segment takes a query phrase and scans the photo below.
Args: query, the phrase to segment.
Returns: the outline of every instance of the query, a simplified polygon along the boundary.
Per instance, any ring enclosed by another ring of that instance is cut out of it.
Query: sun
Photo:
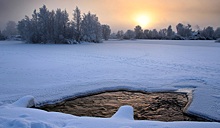
[[[146,27],[149,23],[150,22],[150,18],[146,15],[140,15],[136,17],[136,23],[142,27],[142,28]]]

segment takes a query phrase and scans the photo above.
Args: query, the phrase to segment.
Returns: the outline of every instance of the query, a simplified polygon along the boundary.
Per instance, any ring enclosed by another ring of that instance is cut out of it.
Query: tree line
[[[101,25],[96,15],[89,12],[86,14],[81,14],[81,12],[79,8],[77,6],[73,12],[73,19],[69,21],[69,15],[66,10],[57,9],[56,11],[52,10],[50,12],[44,4],[43,7],[39,8],[39,12],[37,12],[35,8],[31,18],[27,16],[25,16],[25,18],[18,22],[17,28],[19,33],[22,37],[25,40],[30,43],[48,43],[63,44],[67,43],[70,44],[75,43],[79,43],[82,41],[99,43],[102,42],[102,37],[103,39],[103,36],[106,41],[109,37],[111,32],[110,26],[108,25]]]
[[[119,30],[117,33],[113,33],[111,34],[111,38],[124,39],[152,39],[171,40],[215,40],[219,38],[220,38],[220,27],[219,27],[215,30],[214,31],[213,27],[209,26],[201,30],[193,31],[190,24],[185,25],[181,23],[180,23],[176,25],[176,32],[174,32],[171,25],[167,28],[161,29],[159,31],[155,29],[151,30],[148,29],[144,30],[138,25],[133,29],[135,30],[127,30],[125,33],[123,30]]]
[[[111,33],[111,29],[109,25],[101,25],[96,15],[89,12],[86,14],[82,14],[79,8],[77,6],[73,11],[73,19],[69,20],[69,15],[66,10],[57,9],[56,11],[49,11],[44,4],[40,9],[38,13],[35,8],[31,17],[25,16],[25,18],[18,22],[18,25],[13,21],[9,21],[6,26],[6,30],[0,31],[0,40],[5,40],[6,38],[10,38],[15,35],[19,35],[25,40],[29,43],[53,43],[58,44],[62,43],[62,44],[66,43],[68,44],[79,43],[83,41],[90,42],[100,43],[103,39],[108,40],[109,38],[116,39],[150,39],[173,40],[216,40],[220,38],[220,27],[214,30],[214,28],[210,26],[197,30],[198,31],[193,30],[190,24],[185,25],[181,23],[176,25],[176,32],[173,30],[171,25],[166,28],[158,30],[154,29],[151,30],[147,29],[143,30],[138,24],[133,30],[128,30],[125,32],[122,30],[120,30],[116,33]]]

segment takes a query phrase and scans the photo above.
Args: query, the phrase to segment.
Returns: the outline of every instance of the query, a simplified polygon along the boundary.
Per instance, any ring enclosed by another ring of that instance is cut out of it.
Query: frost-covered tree
[[[158,31],[156,29],[150,30],[146,29],[144,32],[144,38],[147,39],[159,39],[160,37]]]
[[[116,35],[117,39],[118,39],[122,40],[124,38],[124,34],[123,30],[119,30]]]
[[[29,23],[31,26],[33,35],[32,33],[32,37],[30,41],[34,43],[39,43],[40,41],[39,25],[38,22],[38,15],[36,11],[36,9],[35,9],[32,15],[32,19],[28,22],[31,22]]]
[[[176,26],[177,32],[177,34],[181,36],[186,38],[191,36],[192,35],[192,31],[191,26],[190,24],[186,25],[186,26],[181,23],[180,23]]]
[[[75,10],[74,9],[73,17],[73,21],[75,28],[74,37],[78,43],[79,41],[80,43],[81,35],[82,37],[81,26],[82,19],[81,16],[81,12],[79,8],[77,6]]]
[[[178,23],[180,24],[177,24],[176,28],[177,30],[177,34],[181,36],[184,36],[185,35],[184,26],[182,23]]]
[[[27,41],[29,43],[33,43],[33,37],[34,33],[33,30],[33,26],[32,22],[28,16],[25,16],[25,18],[18,22],[18,26],[17,27],[19,32],[23,39]]]
[[[69,21],[67,24],[66,35],[67,40],[68,39],[72,39],[70,40],[74,41],[74,43],[79,43],[77,42],[76,42],[75,33],[75,23],[73,21]]]
[[[54,37],[54,32],[55,18],[55,13],[53,9],[50,13],[49,11],[49,21],[47,22],[49,22],[48,26],[49,30],[48,31],[49,35],[47,41],[47,42],[54,43],[55,38],[54,40],[55,35]]]
[[[17,26],[15,21],[8,21],[7,26],[6,24],[6,29],[2,32],[4,36],[8,37],[9,39],[12,35],[16,35],[17,33]]]
[[[173,29],[172,31],[172,27],[173,26],[169,25],[167,31],[167,35],[168,39],[171,39],[174,34]]]
[[[134,30],[135,34],[136,34],[135,38],[138,39],[142,39],[143,37],[143,28],[142,30],[141,25],[140,27],[139,25],[135,27]]]
[[[148,35],[149,39],[154,39],[153,32],[152,30],[149,30]]]
[[[127,30],[125,34],[124,35],[124,39],[134,39],[135,37],[135,32],[132,30]]]
[[[17,28],[19,33],[22,37],[23,39],[27,41],[28,39],[26,37],[26,30],[25,32],[26,26],[26,22],[25,24],[26,15],[24,20],[23,18],[20,22],[19,20],[18,23]]]
[[[213,27],[209,26],[206,28],[204,28],[201,34],[203,36],[207,39],[210,40],[214,39],[214,31]]]
[[[62,23],[63,23],[62,18],[62,10],[61,9],[57,9],[54,17],[54,39],[55,43],[59,43],[63,40],[64,36],[63,35],[64,29]]]
[[[99,43],[102,42],[102,28],[100,22],[98,21],[98,17],[96,15],[92,14],[89,12],[88,14],[84,14],[83,17],[83,19],[81,24],[82,32],[82,36],[84,41]]]
[[[216,39],[219,39],[220,37],[220,27],[219,27],[215,30],[214,35],[215,40]]]
[[[6,39],[4,35],[2,33],[0,29],[0,40],[5,40]]]
[[[108,25],[102,25],[102,34],[104,39],[107,40],[109,39],[111,32],[110,26]]]
[[[110,34],[110,39],[117,39],[117,35],[116,37],[117,34],[114,32]]]
[[[155,29],[154,28],[151,32],[152,39],[158,39],[159,38],[159,34],[157,30]]]
[[[40,8],[38,13],[35,9],[34,11],[31,19],[27,16],[18,23],[18,28],[19,32],[26,41],[32,43],[71,43],[69,44],[80,42],[81,40],[85,41],[94,42],[102,42],[102,27],[96,15],[90,13],[86,14],[84,14],[83,19],[82,21],[81,17],[81,13],[77,6],[75,10],[74,11],[74,17],[72,21],[69,21],[68,14],[66,10],[63,11],[60,9],[49,11],[45,5],[44,6]]]
[[[45,5],[42,6],[44,7],[39,8],[38,19],[39,31],[40,39],[41,37],[40,41],[44,43],[48,43],[47,42],[50,36],[49,31],[50,27],[49,29],[49,22],[50,24],[49,17],[49,11]]]
[[[161,39],[167,39],[167,29],[165,28],[166,29],[161,29],[158,33],[158,38]]]
[[[145,39],[150,39],[149,32],[151,30],[145,29],[143,33],[144,40]]]
[[[64,39],[65,38],[67,37],[67,32],[66,34],[67,31],[69,19],[69,15],[65,9],[63,12],[62,10],[62,24],[64,32],[63,30]]]
[[[69,24],[68,23],[69,20],[68,15],[65,9],[63,12],[61,9],[57,9],[55,14],[54,17],[54,39],[55,43],[62,43],[64,42],[66,37],[67,37],[67,33],[66,32],[68,28]]]

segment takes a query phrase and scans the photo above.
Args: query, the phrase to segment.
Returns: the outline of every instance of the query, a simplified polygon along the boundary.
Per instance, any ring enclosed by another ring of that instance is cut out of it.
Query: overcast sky
[[[201,29],[202,28],[209,25],[215,27],[220,26],[220,0],[0,0],[0,31],[5,27],[6,22],[10,20],[15,21],[21,20],[26,15],[31,16],[34,9],[39,9],[44,3],[48,8],[50,10],[59,8],[66,9],[69,13],[71,15],[73,9],[78,6],[84,14],[90,11],[98,16],[101,23],[104,24],[109,24],[114,31],[122,29],[125,30],[132,29],[139,23],[135,21],[139,15],[145,15],[149,18],[149,22],[144,29],[161,28],[165,28],[171,24],[174,30],[176,24],[180,22],[185,24],[189,23],[193,26],[199,25]]]

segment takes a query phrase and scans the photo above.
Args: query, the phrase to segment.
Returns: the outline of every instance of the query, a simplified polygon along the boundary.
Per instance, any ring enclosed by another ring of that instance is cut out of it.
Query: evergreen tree
[[[74,41],[76,41],[75,34],[75,23],[72,21],[71,21],[67,23],[66,36],[66,38],[71,40],[75,42],[73,43],[79,43]]]
[[[54,39],[55,43],[63,43],[65,42],[65,38],[66,38],[68,34],[66,32],[68,29],[68,22],[69,18],[68,20],[68,15],[65,9],[65,11],[60,10],[62,9],[57,9],[54,17]]]
[[[40,41],[44,43],[48,43],[47,42],[50,36],[49,33],[49,28],[50,30],[49,26],[49,22],[50,24],[49,19],[49,12],[46,6],[44,5],[42,5],[44,6],[39,9],[40,11],[38,14],[38,20],[39,24],[38,22],[39,29]]]
[[[57,43],[61,42],[61,38],[63,35],[61,34],[63,34],[62,30],[63,32],[62,27],[62,13],[61,9],[57,9],[54,17],[54,39],[55,43]]]
[[[74,25],[75,29],[74,38],[75,38],[77,42],[81,42],[80,41],[82,35],[81,28],[81,23],[82,21],[81,16],[81,12],[77,6],[76,9],[74,11],[73,15],[74,17],[73,18],[74,22],[72,22],[76,24]]]
[[[67,32],[66,34],[69,20],[68,16],[69,18],[69,16],[66,10],[65,10],[63,11],[62,12],[62,22],[63,30],[63,34],[64,38],[67,38]]]
[[[84,14],[81,26],[82,30],[82,34],[84,42],[85,41],[98,43],[102,42],[102,28],[100,22],[98,21],[98,17],[96,15],[92,14],[89,12],[88,14]]]
[[[55,38],[54,31],[55,17],[55,13],[53,9],[50,13],[49,11],[49,19],[48,23],[49,21],[48,25],[48,29],[49,27],[48,32],[49,34],[47,42],[54,43],[55,41],[54,36]]]
[[[33,32],[32,39],[30,41],[34,43],[39,43],[40,41],[39,27],[38,20],[38,15],[36,11],[36,9],[35,9],[32,15],[32,19],[31,19],[30,23],[32,27]]]
[[[33,39],[34,32],[33,31],[33,25],[29,17],[27,16],[25,16],[25,18],[18,22],[18,27],[17,27],[19,32],[23,39],[27,41],[29,43],[33,43],[32,39]]]

